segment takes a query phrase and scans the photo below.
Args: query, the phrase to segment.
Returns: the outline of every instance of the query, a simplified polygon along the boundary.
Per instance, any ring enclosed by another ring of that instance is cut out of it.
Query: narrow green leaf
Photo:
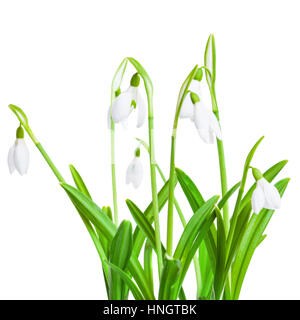
[[[133,249],[133,254],[137,256],[138,257],[142,248],[145,239],[145,235],[144,234],[139,227],[138,225],[135,229],[133,237],[134,248]],[[168,194],[169,182],[167,181],[161,189],[158,194],[158,202],[159,212],[161,211],[165,204],[168,198]],[[146,217],[150,224],[152,224],[154,220],[153,211],[153,203],[151,202],[147,208],[144,213],[145,218]]]
[[[234,193],[239,187],[240,186],[240,182],[239,182],[235,184],[222,198],[219,202],[218,205],[219,209],[222,209],[223,208],[225,204]]]
[[[114,236],[116,231],[116,227],[111,221],[93,201],[88,197],[81,192],[76,189],[68,184],[62,183],[61,185],[65,190],[73,202],[80,210],[85,216],[89,220],[97,227],[108,240],[112,240]]]
[[[111,243],[109,261],[118,267],[122,270],[126,270],[131,254],[132,248],[132,226],[129,221],[123,220],[118,229]],[[110,270],[110,277],[109,281],[110,297],[111,300],[123,300],[126,298],[121,294],[126,291],[124,288],[124,283],[117,272],[113,270]]]
[[[205,202],[201,194],[198,189],[195,185],[193,181],[181,170],[178,168],[176,168],[176,175],[181,187],[187,198],[194,213],[195,212],[205,203],[203,202]]]
[[[135,221],[148,240],[151,244],[154,249],[156,248],[155,241],[155,234],[154,230],[149,222],[142,212],[131,200],[127,199],[126,203]]]
[[[78,189],[79,190],[84,194],[91,199],[92,199],[90,194],[82,178],[78,172],[72,164],[69,167],[74,181]]]
[[[190,249],[187,248],[187,249],[182,256],[180,260],[182,265],[182,266],[178,281],[176,283],[176,288],[174,292],[174,295],[176,298],[178,290],[182,289],[182,285],[188,269],[193,258],[202,241],[203,241],[207,234],[215,218],[215,216],[214,212],[211,214],[209,214],[208,218],[203,221],[204,222],[199,225],[198,233],[197,233],[194,241],[191,245]],[[205,205],[200,208],[200,210],[205,206]]]
[[[180,273],[181,265],[180,261],[166,256],[163,271],[161,277],[159,291],[159,300],[172,300],[177,298],[173,296],[173,286],[177,280]]]
[[[204,200],[200,192],[192,180],[181,170],[177,168],[176,173],[178,180],[185,195],[194,213],[204,204]],[[207,237],[205,237],[205,243],[208,254],[210,260],[210,264],[214,271],[216,263],[216,244],[217,232],[213,223],[210,229],[207,234]]]
[[[121,279],[125,282],[136,300],[145,300],[145,299],[140,291],[136,285],[131,279],[129,275],[116,265],[113,264],[113,263],[106,261],[106,262],[114,272],[116,272]]]
[[[215,296],[216,300],[219,300],[221,296],[223,289],[225,277],[225,273],[226,253],[226,235],[224,223],[221,212],[220,211],[218,207],[215,207],[215,211],[217,218],[217,253],[216,266],[214,278],[214,288]]]
[[[174,253],[174,258],[180,260],[186,251],[189,250],[195,238],[195,236],[199,230],[199,224],[200,226],[203,222],[203,221],[207,219],[209,214],[210,214],[215,204],[218,199],[218,196],[214,196],[200,207],[197,211],[191,218],[185,228],[177,245],[176,249]]]
[[[152,290],[154,292],[153,270],[152,259],[152,254],[153,250],[152,246],[148,240],[147,240],[145,244],[144,253],[144,265],[145,275],[148,281],[148,284],[149,286]]]
[[[229,270],[235,255],[236,251],[236,250],[239,246],[241,241],[242,240],[248,224],[250,215],[252,210],[251,203],[250,201],[242,210],[239,215],[238,218],[234,234],[232,240],[231,246],[229,250],[229,252],[226,263],[226,274]]]

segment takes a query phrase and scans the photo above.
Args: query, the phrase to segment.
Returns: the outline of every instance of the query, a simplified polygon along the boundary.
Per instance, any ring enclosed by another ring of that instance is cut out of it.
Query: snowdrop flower
[[[221,131],[219,123],[214,113],[210,110],[206,108],[200,100],[199,96],[195,92],[190,92],[186,98],[182,106],[180,113],[180,118],[188,118],[194,123],[199,134],[202,139],[205,143],[212,144],[216,136],[220,140],[222,139],[221,135]]]
[[[188,94],[185,98],[182,105],[180,113],[180,118],[188,118],[192,120],[193,120],[194,114],[194,106],[190,96],[190,94]],[[196,74],[194,78],[191,82],[189,88],[190,91],[198,93],[198,95],[201,95],[201,88],[200,83],[202,79],[203,75],[203,72],[201,68],[199,68],[196,73]]]
[[[259,213],[263,208],[268,209],[274,210],[279,208],[281,203],[281,198],[279,193],[276,187],[271,184],[264,178],[262,174],[258,169],[254,168],[252,168],[252,172],[257,184],[256,188],[253,193],[252,196],[251,202],[252,208],[255,213]]]
[[[29,164],[29,152],[24,140],[24,131],[22,127],[20,126],[17,130],[16,136],[16,140],[12,147],[10,149],[8,155],[8,164],[9,170],[11,174],[15,171],[15,169],[22,175],[26,174],[28,170]]]
[[[143,177],[143,168],[142,163],[139,157],[140,157],[140,150],[138,147],[135,152],[135,156],[131,163],[129,165],[127,169],[126,176],[126,184],[128,184],[133,183],[131,184],[135,187],[133,188],[138,188],[140,185],[142,181]]]
[[[137,72],[131,79],[130,85],[128,89],[116,97],[109,111],[109,115],[111,114],[112,119],[116,123],[120,123],[118,122],[125,123],[132,111],[136,109],[138,112],[137,123],[137,127],[141,127],[144,123],[146,118],[146,106],[138,88],[140,81],[140,77]]]

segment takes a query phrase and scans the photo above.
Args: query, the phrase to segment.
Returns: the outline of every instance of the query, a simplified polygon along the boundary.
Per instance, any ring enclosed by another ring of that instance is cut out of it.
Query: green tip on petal
[[[131,86],[134,87],[138,87],[140,82],[140,77],[138,73],[135,73],[132,77],[130,83]]]
[[[17,130],[16,133],[16,138],[19,139],[23,139],[24,137],[24,131],[21,125],[20,125]]]
[[[201,68],[198,68],[198,69],[194,77],[194,80],[196,80],[200,82],[201,81],[203,76],[203,72]]]
[[[200,98],[199,97],[196,93],[192,92],[191,91],[190,96],[191,100],[193,104],[198,103],[196,102],[200,102]]]
[[[140,148],[137,148],[135,151],[135,157],[140,157]]]
[[[121,91],[120,86],[115,92],[115,97],[118,97],[121,93]]]
[[[263,176],[263,175],[260,170],[256,168],[252,168],[252,172],[253,176],[257,182],[259,180],[264,177]]]

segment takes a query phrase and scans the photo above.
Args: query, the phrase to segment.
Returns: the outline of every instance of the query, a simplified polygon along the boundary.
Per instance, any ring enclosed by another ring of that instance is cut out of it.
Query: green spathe
[[[23,139],[24,137],[24,131],[21,125],[17,128],[16,134],[16,138],[19,139]]]
[[[192,92],[191,91],[190,96],[191,100],[193,104],[195,104],[199,102],[200,102],[200,98],[199,97],[196,93]]]
[[[259,180],[264,177],[263,176],[263,175],[260,170],[256,168],[252,168],[252,172],[253,176],[257,182]]]
[[[202,80],[203,76],[203,72],[201,68],[198,68],[198,69],[194,77],[194,80],[196,80],[200,82]]]

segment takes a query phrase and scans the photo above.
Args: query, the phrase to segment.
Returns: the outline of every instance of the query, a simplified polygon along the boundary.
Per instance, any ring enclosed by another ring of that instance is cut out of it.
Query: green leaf
[[[195,212],[205,203],[203,202],[205,202],[201,194],[198,189],[193,182],[183,171],[178,168],[176,168],[176,175],[181,187],[187,198],[194,213]]]
[[[147,240],[145,244],[144,253],[144,265],[145,275],[148,281],[148,285],[152,290],[154,292],[153,270],[152,259],[152,255],[153,249],[149,241]]]
[[[83,213],[86,218],[94,224],[109,241],[112,240],[116,232],[116,227],[111,221],[95,203],[88,197],[73,187],[65,183],[61,183],[61,185],[67,193],[70,198],[76,207]]]
[[[145,235],[144,234],[139,227],[138,225],[135,229],[133,237],[133,241],[134,245],[133,250],[133,254],[138,257],[142,248],[145,239]],[[159,212],[161,211],[167,201],[168,198],[168,194],[169,182],[167,181],[159,192],[158,195],[158,202]],[[154,220],[153,211],[153,203],[151,202],[147,208],[144,213],[145,218],[146,217],[150,224],[152,224]]]
[[[174,253],[174,258],[180,260],[185,253],[189,250],[194,240],[196,235],[199,231],[199,227],[203,222],[203,221],[207,219],[209,214],[210,214],[215,204],[218,199],[218,196],[214,196],[209,200],[201,206],[191,218],[185,228],[177,245],[176,249]]]
[[[198,227],[199,227],[198,232],[190,248],[185,251],[180,260],[182,265],[182,266],[178,281],[176,283],[175,297],[177,296],[177,292],[181,287],[188,269],[193,258],[202,241],[203,241],[207,234],[215,218],[215,214],[214,213],[210,214],[209,214],[208,218],[203,221]],[[199,210],[204,210],[202,209],[206,206],[204,204]]]
[[[211,226],[215,217],[212,213],[213,208],[219,197],[215,196],[203,204],[195,213],[191,218],[185,228],[178,243],[175,251],[173,255],[174,259],[180,260],[182,267],[180,274],[179,279],[176,285],[177,287],[175,291],[176,295],[182,284],[187,271],[190,264],[196,252],[200,245],[202,240],[206,237],[207,233]]]
[[[90,194],[82,178],[78,172],[73,165],[70,165],[69,167],[74,181],[78,189],[79,190],[84,194],[91,199],[92,199]]]
[[[177,177],[182,189],[185,194],[190,205],[194,213],[202,206],[205,202],[201,194],[196,186],[192,180],[180,169],[176,168],[176,173]],[[210,264],[214,271],[216,262],[216,229],[213,223],[208,233],[206,238],[205,236],[205,243],[208,254],[210,260]],[[201,264],[200,267],[201,270]]]
[[[127,205],[135,221],[139,227],[140,229],[151,244],[154,249],[156,248],[155,241],[155,234],[154,230],[149,222],[142,212],[131,200],[127,199],[126,202]]]
[[[229,270],[232,262],[234,258],[236,251],[236,250],[239,246],[242,239],[246,230],[251,212],[252,211],[251,202],[247,202],[249,203],[243,208],[238,217],[238,218],[234,234],[232,240],[231,246],[229,252],[226,263],[226,275]]]
[[[240,186],[240,182],[237,183],[228,191],[227,192],[222,198],[219,202],[218,205],[219,209],[222,209],[223,208],[225,204],[228,200],[234,193],[239,187]]]
[[[259,214],[253,214],[248,225],[244,236],[239,247],[232,269],[232,299],[238,299],[244,278],[250,262],[256,248],[261,241],[264,232],[274,212],[274,210],[263,209]],[[289,182],[289,179],[283,179],[275,185],[282,197]]]
[[[133,281],[131,279],[129,275],[117,266],[107,261],[106,262],[114,272],[116,272],[121,279],[125,282],[136,300],[145,300],[145,299],[140,291]]]
[[[213,283],[214,275],[214,270],[212,267],[209,256],[205,241],[204,241],[200,244],[199,249],[198,258],[200,267],[201,279],[201,286],[199,289],[199,293],[197,297],[198,300],[209,300],[211,293]]]
[[[159,294],[159,300],[169,300],[175,299],[177,298],[173,296],[174,293],[173,286],[177,280],[180,273],[181,268],[181,264],[180,261],[166,256],[163,270],[160,281]]]
[[[225,273],[226,253],[226,235],[224,223],[221,212],[220,212],[219,208],[215,207],[215,210],[217,218],[217,249],[216,266],[214,278],[214,288],[215,296],[216,300],[219,300],[221,296],[223,289],[225,277]]]
[[[129,221],[123,220],[118,229],[111,243],[109,261],[113,264],[118,267],[125,272],[131,255],[132,249],[132,226]],[[109,284],[110,294],[109,296],[111,300],[123,300],[127,298],[122,295],[126,291],[124,288],[124,281],[120,278],[119,273],[113,270],[110,270],[110,275]]]

